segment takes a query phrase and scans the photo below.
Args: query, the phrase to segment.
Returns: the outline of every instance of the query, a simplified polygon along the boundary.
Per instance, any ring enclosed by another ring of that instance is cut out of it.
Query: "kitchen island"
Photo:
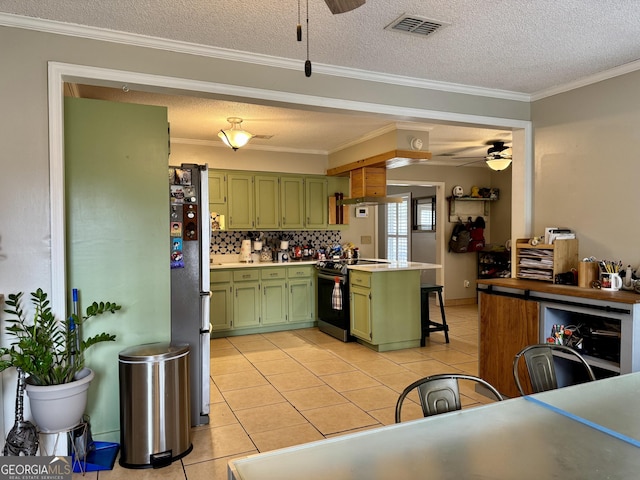
[[[478,279],[479,303],[479,375],[497,388],[502,394],[510,397],[519,395],[512,376],[512,364],[515,354],[527,345],[545,342],[550,335],[553,325],[576,326],[584,340],[581,351],[594,370],[598,378],[640,371],[640,296],[632,291],[613,292],[595,289],[553,284],[541,281],[509,278],[505,279]]]
[[[351,333],[360,343],[377,351],[385,351],[419,347],[421,338],[421,314],[420,272],[427,269],[440,268],[441,265],[415,262],[391,261],[387,263],[367,264],[349,266],[350,308]]]

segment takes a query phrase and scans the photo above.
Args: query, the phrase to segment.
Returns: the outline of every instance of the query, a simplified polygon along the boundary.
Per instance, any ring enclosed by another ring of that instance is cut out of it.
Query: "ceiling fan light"
[[[496,171],[500,171],[505,169],[509,167],[511,163],[511,158],[504,158],[486,157],[486,163],[492,170]]]
[[[243,120],[238,117],[230,117],[226,120],[231,124],[231,128],[219,131],[218,136],[224,143],[235,151],[248,143],[254,135],[242,129],[240,125]]]

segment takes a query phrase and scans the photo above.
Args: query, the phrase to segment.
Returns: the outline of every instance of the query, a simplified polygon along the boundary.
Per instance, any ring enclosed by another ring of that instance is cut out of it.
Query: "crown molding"
[[[117,31],[101,28],[4,13],[0,13],[0,26],[5,26],[110,42],[214,58],[293,70],[300,70],[304,67],[301,61],[286,58],[240,51],[186,42]],[[314,72],[332,76],[425,89],[524,102],[530,102],[530,95],[523,93],[428,80],[412,77],[361,70],[318,63],[314,63]]]
[[[640,70],[640,60],[631,62],[585,77],[578,80],[561,85],[538,91],[531,95],[531,101],[536,101],[558,94],[593,84],[619,76]]]

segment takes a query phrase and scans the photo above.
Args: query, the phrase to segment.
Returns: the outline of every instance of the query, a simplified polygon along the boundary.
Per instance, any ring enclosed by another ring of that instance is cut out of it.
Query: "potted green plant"
[[[84,412],[88,387],[94,375],[93,371],[84,366],[84,351],[98,343],[115,340],[115,336],[104,332],[83,340],[79,338],[78,332],[82,324],[91,318],[108,312],[114,313],[122,307],[112,302],[95,302],[88,306],[85,315],[80,315],[74,312],[64,322],[54,317],[46,294],[41,288],[31,293],[31,303],[34,310],[33,317],[29,321],[23,308],[22,301],[23,293],[10,294],[6,303],[9,308],[4,311],[13,317],[7,319],[6,333],[12,340],[9,347],[0,347],[0,373],[11,366],[21,370],[27,375],[26,390],[29,397],[33,417],[40,430],[47,432],[62,431],[77,425]],[[77,395],[77,405],[72,407],[70,395]],[[69,420],[65,419],[65,414],[69,414]]]

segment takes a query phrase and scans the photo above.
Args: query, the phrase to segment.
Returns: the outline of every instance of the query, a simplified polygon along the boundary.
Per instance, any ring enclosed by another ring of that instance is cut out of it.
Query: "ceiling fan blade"
[[[477,159],[463,164],[457,165],[455,166],[458,167],[462,167],[470,165],[481,162],[481,161],[484,162],[485,160],[485,158],[484,157]],[[472,157],[467,157],[470,158],[474,158]]]
[[[355,9],[365,4],[367,0],[325,0],[325,2],[329,8],[332,14],[338,14],[347,12]]]

